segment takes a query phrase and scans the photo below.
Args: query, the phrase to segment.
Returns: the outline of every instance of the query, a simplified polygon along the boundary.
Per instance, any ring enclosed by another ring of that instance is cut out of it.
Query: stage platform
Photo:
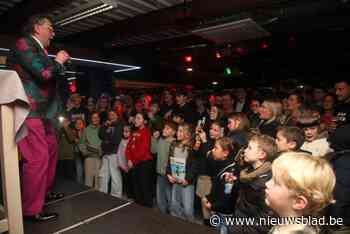
[[[146,208],[129,201],[116,198],[97,191],[71,181],[63,180],[59,180],[54,191],[64,192],[66,195],[64,199],[46,204],[45,211],[59,213],[59,218],[54,221],[40,223],[24,222],[25,234],[49,234],[53,233],[78,234],[170,234],[194,234],[198,233],[205,234],[213,234],[218,232],[202,225],[187,222],[169,215],[162,214],[155,209]]]

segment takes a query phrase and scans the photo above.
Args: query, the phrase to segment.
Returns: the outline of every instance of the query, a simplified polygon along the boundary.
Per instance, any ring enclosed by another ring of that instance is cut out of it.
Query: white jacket
[[[301,149],[309,152],[314,156],[318,157],[322,157],[326,154],[333,151],[330,147],[329,144],[329,143],[326,138],[319,138],[321,139],[317,139],[311,142],[309,142],[305,141],[303,145],[302,144]]]

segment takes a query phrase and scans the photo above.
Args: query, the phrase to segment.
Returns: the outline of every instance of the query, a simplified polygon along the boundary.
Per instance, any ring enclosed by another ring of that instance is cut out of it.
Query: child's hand
[[[205,131],[201,129],[199,132],[199,134],[198,134],[200,138],[201,142],[206,143],[207,141],[207,137]]]
[[[132,161],[128,160],[128,166],[130,169],[133,168],[133,164]]]
[[[129,167],[120,167],[120,168],[123,172],[127,173],[129,169],[127,168]]]
[[[187,180],[186,179],[178,181],[181,185],[186,186],[189,184]]]
[[[234,173],[232,173],[227,172],[223,174],[224,176],[224,178],[225,182],[232,183],[236,180],[237,180],[237,177],[232,174]]]
[[[204,206],[208,209],[210,210],[212,208],[212,204],[208,201],[207,200],[205,204],[204,202]]]
[[[211,204],[207,199],[205,196],[203,199],[202,197],[202,204],[205,208],[210,209],[211,209],[212,205]]]
[[[169,182],[173,184],[176,183],[177,179],[176,181],[176,178],[170,175],[167,175]]]

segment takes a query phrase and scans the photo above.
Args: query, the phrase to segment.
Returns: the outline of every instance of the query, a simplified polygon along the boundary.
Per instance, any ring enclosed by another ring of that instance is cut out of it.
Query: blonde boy
[[[334,200],[332,194],[335,184],[335,175],[330,165],[323,159],[315,157],[310,157],[310,155],[305,153],[288,152],[283,154],[274,161],[272,165],[272,170],[273,178],[266,183],[266,204],[275,211],[280,217],[284,217],[319,216],[321,211]],[[269,233],[318,233],[319,231],[317,227],[309,225],[297,224],[285,224],[287,225],[276,226]]]
[[[239,189],[238,200],[235,209],[234,216],[241,218],[254,218],[257,220],[260,218],[266,218],[272,214],[272,210],[265,204],[265,183],[270,180],[272,175],[271,170],[271,162],[277,154],[277,147],[273,138],[266,135],[254,135],[249,141],[248,146],[244,152],[244,162],[249,166],[240,172],[239,181]],[[269,228],[268,226],[250,225],[234,225],[229,227],[229,233],[242,233],[259,234],[268,232]]]

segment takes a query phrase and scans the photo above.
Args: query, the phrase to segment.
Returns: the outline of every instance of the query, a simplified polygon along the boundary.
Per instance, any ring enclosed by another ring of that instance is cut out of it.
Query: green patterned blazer
[[[29,117],[38,117],[46,119],[53,119],[61,109],[60,100],[58,96],[58,92],[56,86],[57,81],[60,77],[60,73],[64,72],[64,67],[49,57],[47,53],[38,43],[35,39],[30,36],[28,37],[24,37],[17,40],[15,45],[12,49],[8,61],[9,67],[17,72],[21,80],[30,103],[30,110]]]

